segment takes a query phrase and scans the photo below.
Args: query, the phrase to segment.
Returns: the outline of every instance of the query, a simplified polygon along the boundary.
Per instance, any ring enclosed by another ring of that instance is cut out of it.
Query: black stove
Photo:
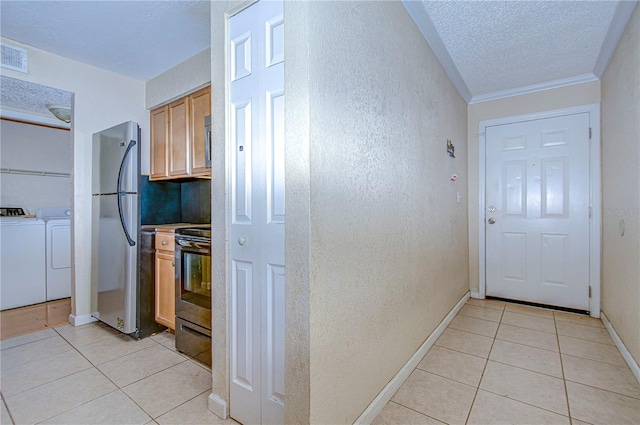
[[[211,266],[211,229],[209,225],[176,229],[175,234],[176,250],[175,254],[176,280],[176,321],[175,338],[177,350],[182,352],[206,364],[211,366],[211,298],[212,275]]]
[[[206,238],[211,239],[211,226],[207,227],[196,227],[184,228],[176,229],[175,234],[185,236],[192,236],[200,238]]]

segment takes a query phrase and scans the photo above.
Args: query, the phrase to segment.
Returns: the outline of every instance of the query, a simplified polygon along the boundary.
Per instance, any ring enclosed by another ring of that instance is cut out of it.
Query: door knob
[[[494,224],[496,222],[495,218],[489,218],[488,221],[489,224]]]
[[[238,244],[242,246],[243,245],[245,244],[247,240],[246,236],[242,236],[238,238]]]

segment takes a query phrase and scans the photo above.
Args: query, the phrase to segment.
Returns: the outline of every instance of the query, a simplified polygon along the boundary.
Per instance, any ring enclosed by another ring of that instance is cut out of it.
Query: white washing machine
[[[0,217],[0,310],[4,310],[44,302],[46,298],[45,247],[45,221],[26,215],[24,208],[6,208],[2,207]]]
[[[71,296],[71,240],[70,225],[71,211],[70,207],[47,207],[36,210],[36,218],[43,220],[45,224],[46,280],[46,300],[49,301],[63,298],[67,298]]]

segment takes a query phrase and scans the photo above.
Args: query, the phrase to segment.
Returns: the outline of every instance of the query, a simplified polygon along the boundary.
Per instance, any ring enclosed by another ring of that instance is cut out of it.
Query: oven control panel
[[[7,208],[4,207],[0,208],[0,216],[5,217],[17,217],[24,216],[26,215],[23,209],[24,208]]]

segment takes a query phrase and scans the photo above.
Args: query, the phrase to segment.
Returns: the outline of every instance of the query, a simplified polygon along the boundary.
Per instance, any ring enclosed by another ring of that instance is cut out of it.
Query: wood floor
[[[60,300],[52,301],[45,303],[24,307],[2,311],[0,313],[0,340],[4,340],[10,338],[40,331],[62,325],[67,324],[71,313],[70,298]]]

